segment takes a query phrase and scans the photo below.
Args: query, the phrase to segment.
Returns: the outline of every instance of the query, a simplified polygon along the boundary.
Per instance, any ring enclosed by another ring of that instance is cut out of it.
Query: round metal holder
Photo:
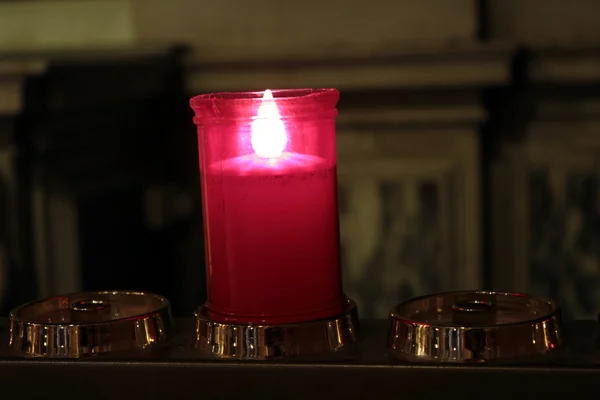
[[[357,308],[355,301],[348,300],[344,312],[339,315],[325,319],[277,326],[232,324],[213,321],[207,317],[207,311],[205,306],[199,307],[195,313],[195,323],[196,333],[194,345],[202,354],[218,358],[224,358],[248,360],[263,360],[311,355],[336,351],[347,345],[356,341],[359,327]]]
[[[516,362],[533,360],[559,347],[563,342],[561,327],[560,311],[552,302],[518,293],[475,291],[465,291],[437,294],[416,298],[400,304],[392,309],[390,315],[390,329],[388,345],[393,355],[403,360],[414,362],[480,363],[487,362]]]
[[[10,312],[9,347],[11,351],[28,356],[74,358],[91,355],[144,349],[163,341],[167,336],[172,324],[169,301],[164,297],[148,293],[115,291],[107,292],[86,292],[59,296],[28,303],[18,307]]]

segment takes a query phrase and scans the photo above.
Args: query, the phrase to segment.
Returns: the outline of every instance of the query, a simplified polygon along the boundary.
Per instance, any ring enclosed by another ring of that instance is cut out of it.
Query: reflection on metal
[[[341,314],[331,318],[294,324],[277,326],[239,325],[215,322],[207,318],[205,307],[200,307],[195,314],[195,325],[196,329],[195,346],[202,354],[220,358],[264,360],[284,357],[305,356],[336,351],[357,340],[359,326],[356,302],[348,300],[345,311]]]
[[[76,358],[83,356],[144,349],[163,341],[167,338],[171,325],[170,304],[166,298],[153,294],[137,292],[89,292],[58,296],[25,304],[13,310],[10,314],[9,347],[13,352],[31,356]]]
[[[416,298],[403,303],[392,309],[390,316],[391,325],[388,341],[393,354],[404,360],[422,362],[467,362],[512,361],[529,360],[546,354],[560,346],[563,342],[559,309],[551,302],[516,293],[468,291],[438,294]]]

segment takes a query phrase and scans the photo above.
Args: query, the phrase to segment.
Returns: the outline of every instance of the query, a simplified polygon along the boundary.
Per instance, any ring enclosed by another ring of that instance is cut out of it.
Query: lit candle
[[[197,96],[191,100],[198,129],[207,265],[208,298],[207,307],[210,317],[216,321],[233,323],[278,324],[296,323],[334,316],[342,312],[345,300],[341,286],[335,144],[335,108],[339,95],[336,89],[303,89],[258,93],[227,93]]]

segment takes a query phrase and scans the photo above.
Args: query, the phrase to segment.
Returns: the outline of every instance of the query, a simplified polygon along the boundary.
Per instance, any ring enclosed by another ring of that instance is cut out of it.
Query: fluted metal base
[[[343,313],[330,318],[300,323],[275,326],[234,324],[217,322],[208,318],[206,307],[202,306],[195,311],[195,347],[204,355],[221,358],[248,360],[262,360],[314,355],[321,353],[334,352],[357,340],[359,326],[356,302],[348,299]]]
[[[169,335],[172,323],[169,301],[164,297],[150,293],[119,291],[104,291],[100,292],[86,292],[57,296],[28,303],[18,307],[10,312],[10,321],[8,347],[11,352],[27,356],[54,358],[75,358],[143,350],[164,343]]]
[[[436,294],[412,299],[393,308],[390,314],[390,325],[388,345],[392,354],[405,361],[423,363],[457,363],[524,362],[536,360],[556,350],[564,344],[560,311],[554,303],[519,293],[476,291],[463,291]]]

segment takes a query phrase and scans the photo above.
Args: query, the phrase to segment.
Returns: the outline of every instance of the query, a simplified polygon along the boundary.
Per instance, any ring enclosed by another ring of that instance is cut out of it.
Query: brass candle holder
[[[392,309],[390,315],[390,329],[388,344],[392,354],[403,360],[414,362],[435,362],[472,363],[518,361],[533,359],[548,354],[562,345],[563,340],[560,310],[550,301],[519,293],[475,291],[445,293],[419,297],[400,304]]]
[[[194,345],[201,353],[212,357],[251,360],[265,360],[286,357],[306,356],[334,352],[357,340],[359,325],[357,307],[355,302],[347,299],[344,313],[328,318],[295,324],[275,325],[238,324],[221,323],[211,320],[208,316],[204,306],[198,308],[194,316],[196,332]]]
[[[167,338],[172,324],[169,301],[164,297],[149,293],[116,291],[87,292],[58,296],[28,303],[18,307],[11,312],[9,318],[9,348],[12,352],[26,356],[43,357],[76,358],[86,356],[146,349],[162,342]]]

